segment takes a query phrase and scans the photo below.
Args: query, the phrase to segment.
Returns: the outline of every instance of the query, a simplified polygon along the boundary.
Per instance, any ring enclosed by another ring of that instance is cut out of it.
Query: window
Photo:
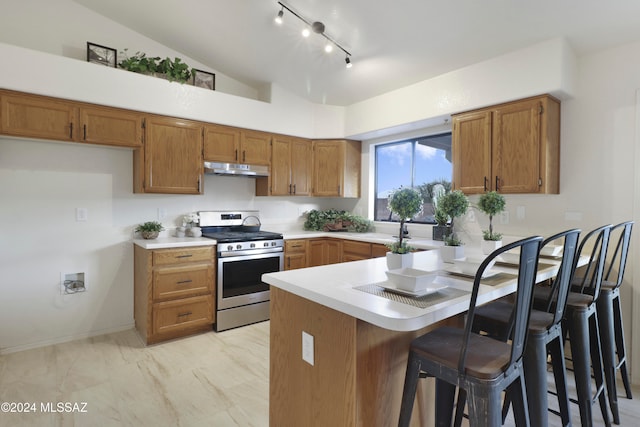
[[[433,188],[434,184],[441,184],[448,192],[451,188],[452,167],[451,160],[451,133],[435,135],[397,142],[377,145],[375,149],[375,206],[374,221],[395,221],[399,219],[392,216],[387,206],[389,195],[395,190],[401,187],[414,187],[422,193],[424,201],[423,212],[414,218],[412,222],[429,223],[434,223],[432,202]]]

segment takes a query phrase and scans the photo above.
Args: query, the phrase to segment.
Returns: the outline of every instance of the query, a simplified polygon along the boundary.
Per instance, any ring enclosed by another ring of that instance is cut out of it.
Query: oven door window
[[[262,274],[280,271],[280,256],[269,256],[271,257],[256,259],[248,259],[226,260],[222,263],[223,291],[223,298],[228,298],[270,290],[268,285],[261,281]]]

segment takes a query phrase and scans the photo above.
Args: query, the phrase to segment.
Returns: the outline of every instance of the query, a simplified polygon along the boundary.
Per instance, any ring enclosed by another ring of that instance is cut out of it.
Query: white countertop
[[[145,249],[154,249],[175,248],[182,247],[205,246],[213,246],[217,244],[217,240],[200,237],[184,237],[180,238],[174,237],[160,237],[155,239],[134,239],[132,243]]]
[[[383,328],[398,331],[413,331],[464,312],[468,309],[472,280],[448,274],[444,271],[435,279],[434,284],[447,286],[467,291],[464,295],[452,298],[426,308],[421,308],[364,292],[353,288],[360,286],[382,282],[387,279],[385,272],[387,269],[385,257],[367,260],[265,274],[262,280],[273,286]],[[512,278],[497,286],[481,285],[477,304],[482,304],[514,292],[516,287],[516,280]],[[414,263],[414,268],[429,270],[441,268],[446,265],[440,260],[439,251],[426,251],[413,254],[419,258]],[[546,280],[555,274],[556,268],[539,270],[538,281]],[[494,269],[514,273],[514,269],[494,266]]]

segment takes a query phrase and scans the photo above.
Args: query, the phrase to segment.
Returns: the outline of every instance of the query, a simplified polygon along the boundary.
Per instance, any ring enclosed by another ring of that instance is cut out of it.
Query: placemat
[[[394,301],[399,302],[421,308],[427,308],[441,302],[467,294],[471,293],[470,292],[450,287],[446,287],[430,294],[419,297],[412,297],[403,295],[389,291],[377,284],[371,284],[355,287],[354,289],[375,295]]]
[[[493,276],[486,278],[480,280],[482,285],[494,286],[502,284],[507,281],[515,279],[518,276],[513,274],[503,272],[499,272],[499,273]],[[474,277],[475,276],[455,272],[447,271],[448,275],[463,277],[472,281],[473,281]]]

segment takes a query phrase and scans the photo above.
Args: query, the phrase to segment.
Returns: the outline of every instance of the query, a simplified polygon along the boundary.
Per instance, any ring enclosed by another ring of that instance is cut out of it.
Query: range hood
[[[269,176],[269,170],[268,166],[262,165],[234,164],[230,163],[204,162],[204,174],[227,175],[237,176],[256,177],[264,177]]]

